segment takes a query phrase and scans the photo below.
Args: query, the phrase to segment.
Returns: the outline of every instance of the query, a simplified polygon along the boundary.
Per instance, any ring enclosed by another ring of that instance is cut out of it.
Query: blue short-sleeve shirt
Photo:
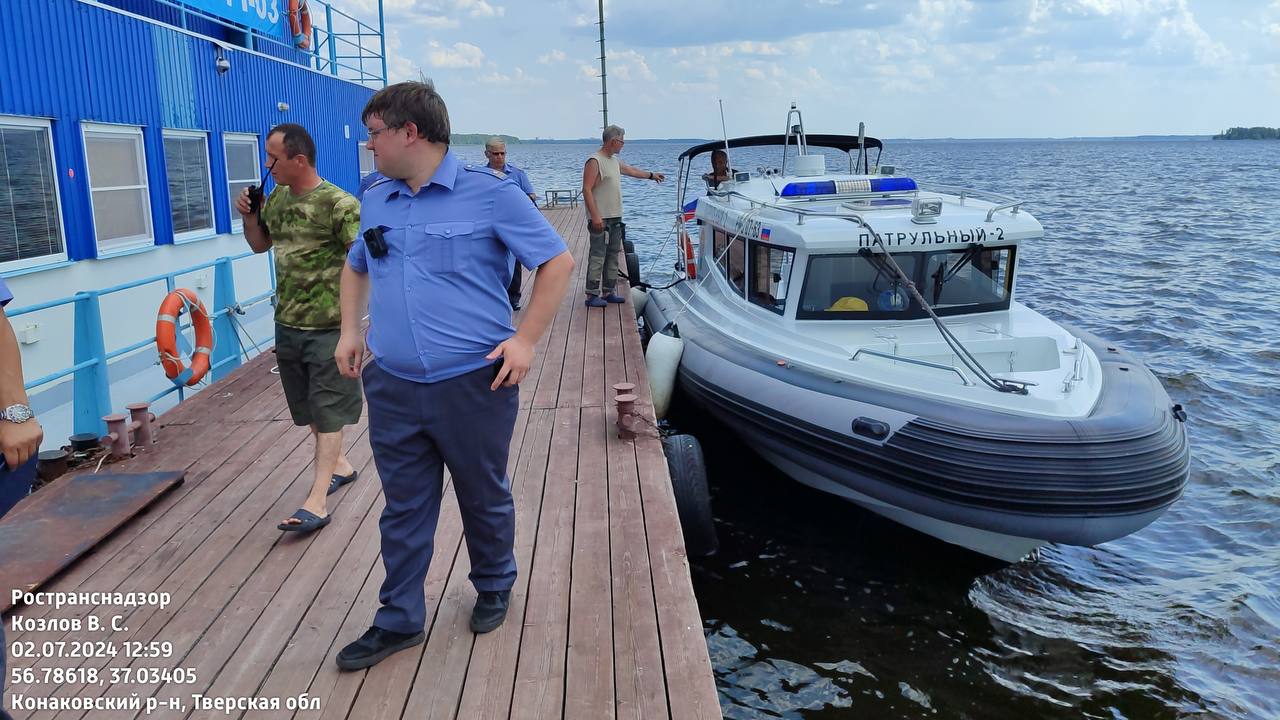
[[[14,298],[11,292],[8,288],[3,279],[0,279],[0,307],[3,307]]]
[[[367,188],[362,201],[361,233],[347,255],[351,269],[370,276],[370,350],[381,368],[403,379],[427,383],[445,380],[489,365],[486,355],[514,334],[507,288],[511,277],[512,255],[526,267],[535,268],[568,250],[560,237],[513,180],[483,166],[464,166],[450,150],[429,182],[415,193],[400,179],[386,179]],[[389,252],[382,258],[371,257],[364,239],[365,230],[381,227]]]
[[[522,191],[527,195],[537,195],[526,172],[517,166],[508,163],[503,167],[503,172],[513,179],[519,186]]]

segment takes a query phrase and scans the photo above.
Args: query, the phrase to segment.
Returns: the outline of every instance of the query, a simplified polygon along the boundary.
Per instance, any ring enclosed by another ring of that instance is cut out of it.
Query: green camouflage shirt
[[[278,186],[272,191],[261,212],[261,218],[266,225],[275,251],[277,286],[276,322],[293,328],[306,330],[338,328],[341,323],[339,300],[340,279],[347,251],[356,238],[360,224],[360,204],[353,196],[327,181],[304,195],[294,196],[287,187]]]

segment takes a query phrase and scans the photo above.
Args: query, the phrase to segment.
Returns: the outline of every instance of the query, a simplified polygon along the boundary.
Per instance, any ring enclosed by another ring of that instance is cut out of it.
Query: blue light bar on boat
[[[845,194],[857,194],[899,192],[908,192],[917,190],[917,184],[911,177],[890,177],[854,180],[836,180],[797,182],[787,183],[780,192],[781,197],[794,197]]]

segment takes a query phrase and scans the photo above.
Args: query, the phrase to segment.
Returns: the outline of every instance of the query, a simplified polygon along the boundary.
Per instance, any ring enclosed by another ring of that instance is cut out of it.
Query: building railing
[[[219,258],[208,262],[98,290],[80,292],[75,295],[13,309],[5,309],[9,318],[67,305],[74,305],[73,365],[24,383],[27,391],[73,375],[73,428],[75,433],[93,433],[100,436],[106,431],[103,416],[114,413],[110,390],[109,362],[117,358],[156,343],[155,335],[108,352],[106,348],[100,301],[103,296],[164,281],[167,294],[177,289],[176,277],[212,267],[214,271],[214,300],[209,312],[215,336],[210,372],[213,382],[224,377],[241,364],[240,343],[235,315],[243,313],[243,309],[263,302],[275,296],[274,263],[270,269],[271,290],[240,302],[236,299],[232,261],[254,256],[251,251],[239,255]],[[180,401],[186,397],[184,387],[174,385],[148,398],[148,404],[177,391]],[[191,327],[189,323],[179,327],[179,344],[186,343],[183,333]]]
[[[374,27],[335,7],[325,0],[306,0],[313,23],[311,48],[306,50],[298,49],[291,40],[248,28],[176,0],[154,0],[159,4],[178,11],[178,27],[189,30],[193,18],[222,27],[252,39],[249,49],[262,50],[261,44],[287,51],[287,56],[273,55],[285,60],[306,57],[306,62],[297,62],[321,72],[356,82],[380,87],[386,85],[387,71],[383,1],[378,0],[378,27]],[[366,38],[376,44],[376,49],[365,45]],[[288,23],[286,14],[282,21]]]

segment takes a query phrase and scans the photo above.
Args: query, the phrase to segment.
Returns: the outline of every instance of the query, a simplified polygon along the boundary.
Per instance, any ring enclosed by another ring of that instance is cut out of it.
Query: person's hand
[[[600,233],[604,231],[604,225],[603,220],[596,218],[591,218],[588,223],[588,228],[591,232]]]
[[[37,454],[43,438],[43,431],[38,421],[33,418],[21,423],[16,423],[0,420],[0,450],[8,467],[15,470],[25,464],[29,459]]]
[[[343,332],[338,341],[335,352],[335,358],[340,374],[349,378],[359,378],[365,352],[365,344],[364,337],[360,334],[352,334]]]
[[[528,373],[535,356],[534,346],[517,336],[513,336],[497,346],[485,359],[492,360],[503,359],[503,365],[489,388],[496,391],[500,386],[514,386],[519,384]]]
[[[665,178],[665,174],[653,172],[655,173],[651,173],[652,179],[659,183],[664,182]]]
[[[244,188],[235,200],[235,209],[243,216],[247,217],[251,214],[250,210],[251,206],[248,188]]]

